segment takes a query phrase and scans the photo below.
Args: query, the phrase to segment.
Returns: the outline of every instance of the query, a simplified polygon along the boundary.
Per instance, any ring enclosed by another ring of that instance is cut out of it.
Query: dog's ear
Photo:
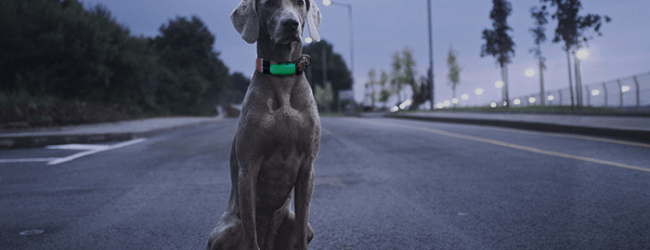
[[[256,42],[258,38],[260,29],[259,24],[256,8],[256,0],[242,0],[238,7],[234,10],[230,17],[234,27],[240,34],[246,42],[251,44]]]
[[[307,17],[307,21],[308,23],[310,36],[314,41],[318,42],[322,39],[320,39],[320,35],[318,34],[318,30],[320,26],[322,17],[319,9],[317,5],[314,1],[315,0],[308,0],[310,4],[309,3],[309,8]]]

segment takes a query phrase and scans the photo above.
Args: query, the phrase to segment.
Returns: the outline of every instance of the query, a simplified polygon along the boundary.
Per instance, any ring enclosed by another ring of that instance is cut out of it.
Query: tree
[[[219,94],[227,88],[232,80],[228,69],[218,57],[219,54],[213,51],[214,37],[198,17],[194,16],[192,18],[178,17],[159,28],[160,34],[152,41],[154,50],[158,56],[161,67],[161,72],[158,76],[158,86],[156,95],[159,103],[175,114],[182,114],[193,115],[210,114],[214,112],[214,107],[219,101]]]
[[[0,66],[0,91],[7,93],[23,93],[30,96],[41,97],[52,97],[63,100],[74,100],[124,104],[138,106],[147,103],[148,93],[152,92],[147,83],[149,77],[156,67],[156,61],[144,38],[131,36],[129,30],[116,22],[108,10],[99,4],[86,10],[78,0],[64,0],[60,1],[44,0],[2,0],[0,4]]]
[[[403,66],[402,59],[399,52],[395,52],[395,53],[392,58],[393,60],[391,66],[392,64],[392,69],[390,82],[393,93],[397,95],[398,97],[398,104],[402,104],[402,97],[401,93],[403,88],[404,81],[403,83],[403,75],[402,68]]]
[[[386,104],[392,94],[391,92],[388,88],[387,84],[389,81],[389,77],[387,73],[383,70],[382,69],[379,82],[380,88],[379,97],[379,101],[383,103],[383,108],[386,109]]]
[[[319,85],[315,85],[315,92],[314,97],[317,102],[318,106],[322,108],[325,113],[327,113],[331,112],[331,105],[334,99],[334,95],[333,91],[332,84],[328,82],[325,88],[323,88]]]
[[[398,95],[398,103],[402,103],[402,91],[404,86],[407,85],[411,87],[412,93],[410,110],[418,109],[421,104],[425,102],[428,95],[428,91],[425,86],[421,86],[427,83],[418,83],[416,80],[417,73],[415,69],[416,67],[416,62],[413,56],[413,52],[410,48],[406,47],[400,52],[396,52],[393,56],[391,79],[390,80],[393,92]]]
[[[376,94],[375,87],[379,84],[376,78],[376,72],[374,68],[368,72],[368,80],[366,83],[366,88],[369,92],[368,94],[370,95],[371,101],[371,108],[374,109],[375,105],[376,98]]]
[[[449,69],[449,72],[447,76],[448,80],[448,84],[452,87],[453,98],[456,98],[456,88],[459,83],[460,85],[460,73],[462,70],[457,61],[457,58],[458,52],[453,49],[454,48],[450,46],[450,48],[448,52],[447,65]]]
[[[546,10],[546,6],[543,6],[540,8],[535,7],[531,8],[531,15],[535,21],[535,27],[530,29],[530,31],[533,35],[535,42],[536,47],[530,49],[530,52],[534,53],[536,59],[538,59],[540,80],[540,94],[541,102],[542,106],[545,106],[544,82],[543,73],[546,68],[545,63],[545,58],[542,54],[541,48],[541,44],[547,40],[545,33],[546,29],[545,26],[548,22],[547,18],[548,14]]]
[[[574,101],[571,71],[571,63],[570,54],[584,45],[586,46],[588,41],[594,37],[585,33],[591,29],[600,36],[603,34],[599,31],[603,23],[603,19],[600,15],[594,14],[587,14],[585,17],[578,14],[582,6],[580,0],[539,0],[544,4],[541,8],[545,8],[547,3],[556,8],[556,12],[552,14],[552,18],[558,21],[558,25],[555,31],[553,42],[557,43],[564,40],[564,49],[567,54],[571,100],[573,109],[574,105]],[[581,86],[577,78],[576,83],[578,103],[580,106],[581,100]],[[605,22],[610,22],[611,18],[604,16]]]
[[[320,42],[311,43],[303,48],[303,54],[307,54],[311,56],[311,63],[310,69],[306,71],[307,78],[312,80],[311,81],[312,86],[319,85],[324,88],[326,84],[323,81],[322,73],[323,59],[323,50],[325,50],[327,71],[327,81],[332,84],[332,90],[334,94],[334,98],[330,105],[337,108],[338,99],[338,94],[340,90],[348,90],[352,88],[352,80],[351,73],[348,68],[341,55],[333,52],[333,46],[322,39]]]
[[[511,61],[511,57],[514,57],[514,48],[515,44],[510,36],[507,32],[512,29],[507,25],[507,17],[511,14],[512,10],[511,4],[506,0],[493,0],[493,8],[490,14],[490,19],[492,19],[493,30],[485,29],[483,32],[482,38],[487,42],[482,46],[481,57],[489,55],[496,57],[501,70],[502,81],[504,82],[505,106],[508,107],[510,106],[508,90],[508,79],[507,66]]]

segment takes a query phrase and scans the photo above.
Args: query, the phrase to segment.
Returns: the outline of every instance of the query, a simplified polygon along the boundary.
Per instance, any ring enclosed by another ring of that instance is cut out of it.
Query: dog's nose
[[[298,21],[297,21],[294,19],[288,19],[283,22],[283,27],[287,30],[292,31],[297,29],[299,25]]]

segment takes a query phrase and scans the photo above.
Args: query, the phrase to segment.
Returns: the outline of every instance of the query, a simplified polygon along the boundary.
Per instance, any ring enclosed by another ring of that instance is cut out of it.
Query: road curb
[[[104,133],[80,134],[73,134],[35,135],[19,135],[15,136],[9,135],[4,135],[0,136],[0,149],[31,148],[48,146],[49,145],[80,143],[92,143],[129,140],[137,138],[147,137],[175,130],[189,128],[217,122],[223,119],[217,119],[219,120],[208,121],[204,121],[196,123],[186,124],[151,130],[140,132]]]
[[[587,135],[620,138],[637,141],[650,142],[650,131],[637,130],[621,129],[603,128],[579,126],[564,125],[548,123],[525,122],[519,121],[511,121],[482,119],[460,118],[436,117],[410,116],[406,115],[392,115],[390,114],[383,116],[388,118],[407,119],[413,120],[428,121],[452,123],[467,124],[491,126],[513,128],[518,129],[540,131],[545,132],[566,133]]]

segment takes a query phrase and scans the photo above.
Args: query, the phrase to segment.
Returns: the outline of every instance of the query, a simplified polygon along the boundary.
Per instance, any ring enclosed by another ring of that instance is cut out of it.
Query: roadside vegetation
[[[240,73],[231,74],[213,47],[216,38],[198,17],[178,17],[162,24],[156,37],[133,36],[128,28],[118,23],[109,10],[102,6],[85,6],[77,0],[9,0],[0,2],[0,75],[0,128],[47,126],[110,121],[152,116],[185,115],[207,116],[216,114],[215,105],[228,102],[241,102],[250,80]]]

